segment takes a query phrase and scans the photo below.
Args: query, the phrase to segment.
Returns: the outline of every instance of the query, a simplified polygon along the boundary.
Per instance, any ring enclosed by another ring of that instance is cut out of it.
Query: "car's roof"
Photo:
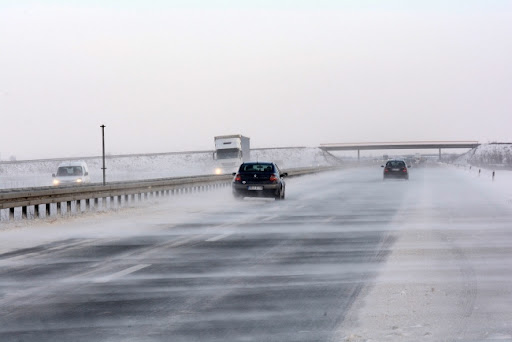
[[[243,165],[252,165],[256,164],[260,165],[264,164],[263,165],[267,164],[271,165],[269,164],[274,164],[273,162],[261,161],[256,161],[252,162],[253,161],[249,162],[244,162]]]

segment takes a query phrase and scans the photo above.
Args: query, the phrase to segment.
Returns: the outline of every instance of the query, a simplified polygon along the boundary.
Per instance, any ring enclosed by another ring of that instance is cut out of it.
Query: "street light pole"
[[[106,126],[104,125],[99,126],[102,128],[102,147],[103,155],[102,153],[103,159],[103,168],[102,166],[103,174],[103,185],[106,185],[106,176],[105,171],[106,173],[105,162],[105,144],[104,129]]]

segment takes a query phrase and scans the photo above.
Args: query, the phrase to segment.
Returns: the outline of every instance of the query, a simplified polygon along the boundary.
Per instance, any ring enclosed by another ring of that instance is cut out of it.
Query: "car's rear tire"
[[[282,188],[279,192],[279,193],[276,197],[275,195],[275,200],[283,200],[284,198],[284,192]]]

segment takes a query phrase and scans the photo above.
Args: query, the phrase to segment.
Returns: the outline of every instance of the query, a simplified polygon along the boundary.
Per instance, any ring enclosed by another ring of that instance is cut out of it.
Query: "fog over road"
[[[96,213],[79,217],[11,224],[0,232],[0,341],[371,341],[480,341],[487,340],[512,341],[512,204],[459,170],[450,168],[411,168],[409,181],[382,181],[381,167],[337,171],[287,180],[287,199],[283,201],[252,199],[234,201],[229,189],[159,199],[159,204],[119,210],[115,213]]]

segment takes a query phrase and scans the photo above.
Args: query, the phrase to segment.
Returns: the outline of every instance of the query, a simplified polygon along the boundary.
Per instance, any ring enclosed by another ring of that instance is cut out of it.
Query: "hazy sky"
[[[291,146],[316,146],[321,143],[419,140],[451,140],[512,141],[512,0],[411,1],[317,0],[217,1],[213,0],[149,1],[138,0],[46,1],[0,0],[0,151],[2,160],[14,155],[19,159],[101,155],[101,124],[106,124],[107,153],[145,153],[213,149],[213,136],[239,133],[250,136],[253,147]]]

